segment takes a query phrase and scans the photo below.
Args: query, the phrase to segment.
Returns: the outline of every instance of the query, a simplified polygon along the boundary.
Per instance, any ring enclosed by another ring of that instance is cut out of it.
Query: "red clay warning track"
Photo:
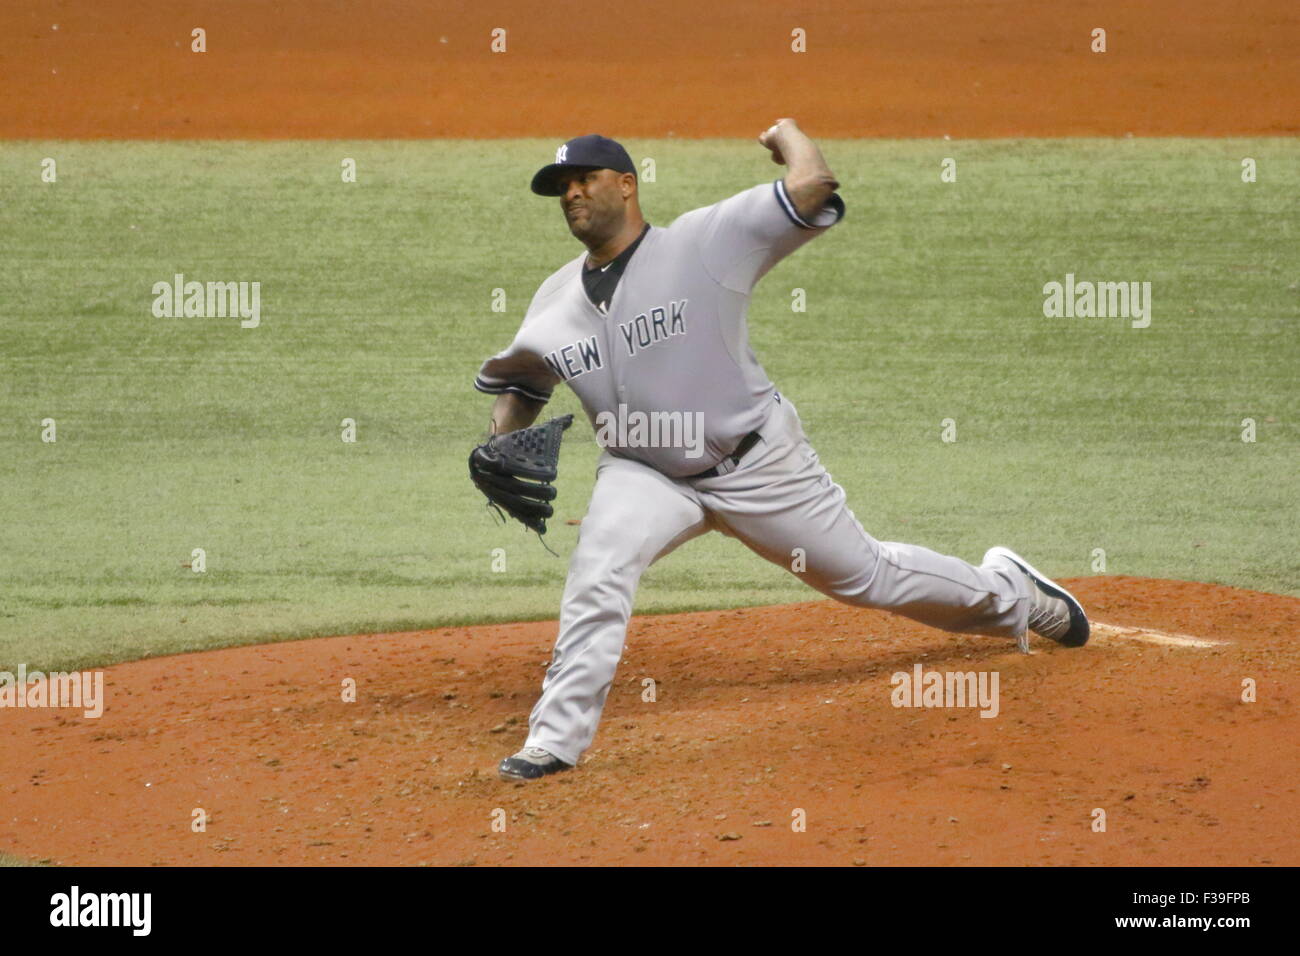
[[[600,9],[572,0],[537,5],[519,0],[429,3],[412,0],[268,2],[264,0],[11,0],[0,7],[0,138],[382,138],[568,136],[595,130],[619,137],[755,136],[778,116],[795,116],[813,135],[825,137],[912,137],[1289,135],[1300,132],[1300,14],[1294,0],[1094,0],[1090,2],[879,0],[834,5],[782,0],[665,0]],[[191,52],[193,29],[205,29],[206,53]],[[1093,53],[1091,33],[1106,29],[1106,53]],[[505,52],[492,52],[493,29],[505,29]],[[792,52],[795,29],[805,30],[806,53]]]

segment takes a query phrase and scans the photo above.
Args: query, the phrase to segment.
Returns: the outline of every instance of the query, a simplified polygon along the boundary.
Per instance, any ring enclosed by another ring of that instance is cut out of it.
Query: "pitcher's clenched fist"
[[[780,165],[785,165],[785,160],[782,154],[778,140],[784,126],[795,127],[795,120],[788,118],[780,118],[772,126],[759,135],[758,140],[760,144],[772,152],[772,161]]]

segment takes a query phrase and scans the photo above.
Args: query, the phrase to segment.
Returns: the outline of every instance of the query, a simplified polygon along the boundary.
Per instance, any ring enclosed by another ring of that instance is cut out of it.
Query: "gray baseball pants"
[[[794,571],[815,589],[846,604],[884,609],[947,631],[1013,637],[1025,633],[1031,597],[1027,580],[1000,567],[981,567],[914,545],[877,541],[865,531],[845,502],[845,493],[820,463],[788,398],[779,396],[759,432],[763,439],[727,474],[694,482],[669,478],[643,463],[604,452],[599,462],[595,487],[568,573],[553,660],[544,679],[542,694],[531,713],[527,745],[541,747],[572,765],[591,744],[623,650],[633,599],[640,577],[649,565],[690,539],[714,529],[736,538],[767,560]]]

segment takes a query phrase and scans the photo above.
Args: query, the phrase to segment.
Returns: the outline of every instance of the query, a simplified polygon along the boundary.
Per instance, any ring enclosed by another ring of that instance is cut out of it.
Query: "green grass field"
[[[0,852],[0,867],[8,868],[11,867],[29,867],[47,865],[50,861],[33,862]]]
[[[597,449],[589,427],[574,427],[565,445],[552,557],[520,527],[496,524],[465,476],[465,457],[484,429],[490,400],[470,387],[480,361],[509,342],[539,281],[578,251],[554,203],[528,194],[527,179],[554,147],[549,141],[504,142],[200,144],[7,143],[0,159],[0,669],[75,667],[247,642],[555,615],[567,563],[589,492]],[[1004,142],[826,142],[850,210],[844,223],[777,267],[757,288],[750,314],[753,345],[870,532],[976,559],[990,543],[1009,543],[1060,576],[1090,575],[1093,549],[1104,548],[1108,573],[1202,580],[1300,595],[1296,521],[1300,351],[1300,165],[1294,140],[1125,140]],[[717,534],[692,543],[646,574],[637,605],[642,613],[816,598],[815,593]],[[643,205],[654,224],[779,174],[756,144],[668,140],[628,142],[633,157],[654,157],[658,181],[642,184]],[[1125,319],[1044,319],[1042,285],[1071,272],[1081,279],[1151,281],[1152,326],[1134,330]],[[242,330],[237,319],[154,318],[152,286],[179,271],[189,279],[261,281],[261,327]],[[571,392],[559,391],[552,412],[581,411]],[[340,182],[342,158],[357,159],[359,182]],[[957,183],[940,183],[940,161],[957,159]],[[1240,181],[1244,156],[1258,161],[1258,183]],[[186,569],[193,548],[206,549],[206,573]],[[40,181],[42,158],[57,160],[57,183]],[[340,441],[341,420],[356,419],[358,442]],[[806,289],[807,312],[791,312],[792,288]],[[56,419],[57,443],[41,442],[42,419]],[[506,548],[507,571],[493,573],[491,550]],[[943,419],[956,420],[957,442],[939,440]],[[1257,442],[1242,442],[1242,419],[1256,419]],[[495,288],[506,290],[507,312],[490,309]]]

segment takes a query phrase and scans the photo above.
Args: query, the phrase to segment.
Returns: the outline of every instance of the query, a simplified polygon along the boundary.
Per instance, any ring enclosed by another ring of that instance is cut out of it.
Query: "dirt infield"
[[[832,5],[768,0],[669,0],[604,8],[563,0],[539,6],[519,0],[431,4],[410,0],[270,4],[262,0],[15,0],[0,7],[0,138],[379,138],[569,136],[596,129],[618,137],[753,136],[779,115],[794,115],[816,137],[1296,134],[1300,129],[1300,20],[1294,0],[1095,0],[1074,4],[1028,0],[951,2],[884,0]],[[1106,53],[1090,51],[1092,29],[1106,29]],[[206,53],[191,53],[191,30],[206,30]],[[490,50],[494,28],[505,28],[505,52]],[[792,52],[794,29],[805,30],[806,53]]]
[[[1300,864],[1299,783],[1282,748],[1300,737],[1296,706],[1300,682],[1300,600],[1215,586],[1105,576],[1072,583],[1098,620],[1231,642],[1211,648],[1183,648],[1108,637],[1075,651],[1040,642],[1028,658],[1004,640],[946,635],[891,616],[825,603],[636,619],[599,736],[580,768],[529,786],[499,782],[494,763],[519,745],[554,636],[554,622],[325,639],[150,660],[109,669],[106,713],[95,721],[70,711],[10,710],[0,759],[0,846],[25,856],[78,864],[673,864]],[[892,707],[891,674],[924,669],[998,672],[1000,714],[987,720],[974,709]],[[196,807],[209,815],[206,832],[190,831]],[[1242,702],[1244,678],[1257,681],[1257,702]],[[357,702],[340,700],[346,677],[357,682]],[[1092,830],[1096,808],[1106,811],[1106,832]],[[655,680],[656,701],[644,701],[644,678]],[[792,830],[797,809],[806,813],[806,832]]]

